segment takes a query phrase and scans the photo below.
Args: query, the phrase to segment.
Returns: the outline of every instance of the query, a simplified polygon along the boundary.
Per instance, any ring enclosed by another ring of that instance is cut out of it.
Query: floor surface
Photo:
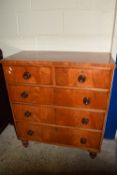
[[[13,125],[12,127],[10,124],[0,136],[0,175],[37,175],[44,174],[55,175],[62,174],[69,175],[73,174],[84,175],[97,175],[101,174],[108,175],[115,174],[117,175],[117,140],[112,141],[106,140],[103,141],[102,150],[100,154],[94,159],[93,160],[89,157],[88,152],[79,149],[57,146],[45,144],[34,142],[30,142],[30,144],[28,148],[24,148],[19,140],[17,139]]]

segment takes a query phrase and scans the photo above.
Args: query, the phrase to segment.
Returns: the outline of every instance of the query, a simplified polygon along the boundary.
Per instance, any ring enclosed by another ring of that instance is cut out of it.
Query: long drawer
[[[9,92],[11,99],[12,102],[16,102],[33,103],[38,103],[44,105],[51,105],[53,104],[59,106],[78,107],[83,108],[102,109],[106,109],[107,107],[108,95],[108,91],[97,91],[78,89],[69,89],[55,88],[47,87],[29,86],[22,86],[13,85],[9,86]]]
[[[4,69],[5,75],[8,82],[9,83],[22,83],[41,84],[49,85],[52,84],[53,79],[52,76],[52,68],[50,67],[45,67],[41,66],[40,68],[40,66],[36,67],[35,65],[35,67],[31,66],[5,66]]]
[[[55,68],[55,70],[56,84],[62,86],[69,86],[82,87],[99,88],[103,88],[107,89],[110,88],[111,83],[112,71],[113,70],[105,70],[97,68],[95,69],[89,69],[67,68],[63,68],[57,67],[59,68]]]
[[[30,123],[26,124],[18,122],[17,121],[16,126],[17,134],[19,138],[26,140],[37,140],[48,143],[60,144],[65,145],[76,146],[84,148],[91,148],[97,150],[99,149],[102,133],[100,132],[85,131],[85,130],[76,129],[61,127],[56,127],[44,125],[35,125]]]
[[[51,107],[36,105],[27,105],[17,104],[13,104],[13,108],[15,119],[16,121],[25,122],[25,123],[29,122],[36,123],[45,123],[57,125],[62,126],[68,126],[82,128],[87,128],[101,130],[103,129],[103,124],[105,116],[105,113],[103,112],[81,111],[83,110],[74,109],[66,108],[68,109],[53,107],[55,106]]]

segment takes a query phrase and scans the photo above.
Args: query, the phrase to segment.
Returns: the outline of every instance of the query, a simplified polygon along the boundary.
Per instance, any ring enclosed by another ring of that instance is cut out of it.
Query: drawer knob
[[[29,72],[24,72],[23,77],[25,80],[29,79],[31,77],[31,73]]]
[[[83,98],[83,102],[85,105],[89,105],[91,103],[91,99],[89,97],[85,97]]]
[[[86,76],[82,75],[79,75],[78,80],[80,83],[84,83],[86,80]]]
[[[28,97],[28,93],[25,91],[24,90],[21,94],[22,99],[23,98],[27,98]]]
[[[26,111],[24,114],[26,118],[27,116],[27,118],[31,116],[31,112],[30,111]]]
[[[87,118],[82,118],[82,124],[88,125],[87,124],[89,123],[89,119]]]
[[[28,130],[27,133],[30,137],[31,136],[35,133],[31,130]]]
[[[86,144],[87,143],[87,139],[85,138],[81,138],[80,141],[81,144]]]

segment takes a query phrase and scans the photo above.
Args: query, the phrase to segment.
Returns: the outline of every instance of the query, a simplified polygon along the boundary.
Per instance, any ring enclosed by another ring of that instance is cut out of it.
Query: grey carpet
[[[17,139],[13,125],[12,127],[10,124],[0,136],[0,175],[35,175],[44,174],[55,175],[62,174],[69,175],[73,174],[86,175],[102,174],[107,175],[115,174],[117,175],[117,142],[116,140],[112,141],[106,140],[103,141],[102,150],[94,160],[93,160],[89,157],[88,152],[79,149],[73,148],[64,147],[52,145],[39,143],[35,142],[30,142],[29,146],[28,148],[24,148],[19,140]]]

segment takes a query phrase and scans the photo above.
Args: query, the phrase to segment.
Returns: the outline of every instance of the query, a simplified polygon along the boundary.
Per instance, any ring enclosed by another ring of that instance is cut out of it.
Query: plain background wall
[[[114,33],[112,34],[114,34],[113,38],[112,47],[112,54],[113,58],[116,58],[117,52],[117,2],[116,4],[116,9],[115,14],[116,12],[115,16],[116,14],[115,18],[115,22]]]
[[[60,50],[83,51],[110,51],[112,42],[112,36],[114,20],[115,6],[115,0],[0,0],[0,48],[2,48],[5,56],[9,55],[21,50]]]

